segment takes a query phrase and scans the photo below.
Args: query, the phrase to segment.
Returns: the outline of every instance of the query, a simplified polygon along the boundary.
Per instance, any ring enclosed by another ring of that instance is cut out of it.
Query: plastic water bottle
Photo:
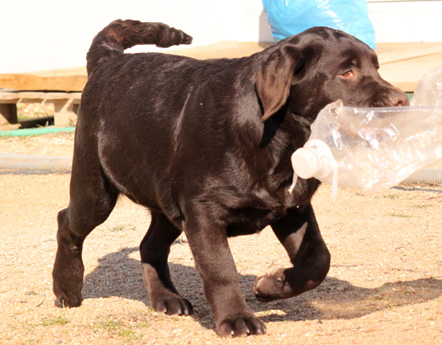
[[[338,187],[358,188],[367,191],[380,191],[395,186],[416,171],[434,164],[442,159],[442,107],[426,107],[420,106],[380,108],[361,108],[343,107],[341,100],[327,106],[321,111],[311,127],[311,135],[304,147],[295,151],[291,158],[294,171],[293,183],[289,191],[291,192],[295,186],[298,177],[303,179],[316,178],[324,182],[332,184],[332,198],[336,197]]]

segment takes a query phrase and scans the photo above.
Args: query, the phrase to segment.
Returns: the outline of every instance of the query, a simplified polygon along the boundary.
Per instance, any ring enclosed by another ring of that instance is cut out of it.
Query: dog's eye
[[[347,78],[351,78],[355,76],[354,72],[351,70],[349,70],[341,74],[342,77]]]

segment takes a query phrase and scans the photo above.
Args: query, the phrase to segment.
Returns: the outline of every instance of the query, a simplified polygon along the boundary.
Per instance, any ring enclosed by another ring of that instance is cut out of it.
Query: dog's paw
[[[287,284],[283,268],[278,268],[258,278],[254,286],[253,292],[255,296],[259,301],[264,302],[292,297],[293,293],[291,288],[289,284]]]
[[[188,300],[177,294],[170,293],[160,296],[150,296],[150,304],[153,309],[158,312],[163,312],[168,315],[178,314],[179,315],[189,315],[193,314],[193,308],[191,304]]]
[[[266,334],[267,330],[265,324],[259,319],[254,316],[246,315],[248,316],[241,316],[231,317],[227,318],[220,322],[217,328],[217,332],[219,336],[224,337],[238,337],[252,335],[257,335]]]
[[[80,291],[76,291],[68,289],[63,289],[58,286],[58,284],[54,284],[53,290],[56,297],[57,298],[56,305],[60,307],[79,307],[81,304],[83,300],[83,296],[80,288]]]

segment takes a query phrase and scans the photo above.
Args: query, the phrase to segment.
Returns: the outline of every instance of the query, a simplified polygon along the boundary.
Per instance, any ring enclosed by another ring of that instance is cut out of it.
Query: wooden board
[[[32,126],[33,124],[43,122],[53,119],[56,126],[63,126],[72,124],[76,122],[81,96],[81,92],[44,92],[8,91],[0,91],[0,126],[2,126],[1,130],[5,129],[5,125],[20,123],[22,127]],[[21,103],[30,104],[28,103],[53,104],[54,110],[54,116],[50,116],[46,118],[37,118],[24,121],[18,117],[17,110],[17,105]]]
[[[255,53],[259,52],[268,47],[274,43],[264,42],[259,43],[257,42],[221,42],[219,43],[213,44],[192,48],[186,48],[169,52],[172,54],[191,57],[198,59],[223,58],[237,58],[251,55]]]
[[[4,91],[0,93],[0,104],[9,104],[21,102],[21,103],[25,103],[40,102],[45,101],[50,103],[53,102],[72,100],[78,104],[81,98],[81,92],[71,92],[67,93],[57,92],[12,92]]]
[[[442,43],[377,43],[377,51],[381,67],[380,73],[386,80],[406,91],[411,92],[415,90],[418,80],[425,74],[442,64]],[[24,74],[0,74],[0,88],[20,90],[33,90],[82,91],[87,79],[85,66],[77,68],[47,71]],[[232,58],[248,56],[262,50],[271,43],[243,42],[220,42],[220,43],[191,48],[187,48],[169,52],[177,55],[193,57],[198,59],[217,58]]]
[[[427,43],[421,42],[419,43],[379,43],[376,49],[380,64],[380,74],[386,80],[405,91],[409,92],[413,92],[416,88],[418,80],[428,73],[442,64],[442,43]]]
[[[29,91],[33,90],[38,91],[82,91],[87,80],[86,74],[82,75],[66,75],[62,76],[54,75],[41,76],[37,74],[0,74],[0,88]]]

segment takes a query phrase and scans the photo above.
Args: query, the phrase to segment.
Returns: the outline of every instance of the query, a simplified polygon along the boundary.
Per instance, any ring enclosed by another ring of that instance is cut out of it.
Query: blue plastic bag
[[[370,46],[375,50],[375,34],[373,26],[368,16],[368,13],[366,0],[262,0],[265,12],[272,30],[273,35],[277,41],[299,33],[309,28],[317,26],[325,26],[343,31],[356,37]]]

